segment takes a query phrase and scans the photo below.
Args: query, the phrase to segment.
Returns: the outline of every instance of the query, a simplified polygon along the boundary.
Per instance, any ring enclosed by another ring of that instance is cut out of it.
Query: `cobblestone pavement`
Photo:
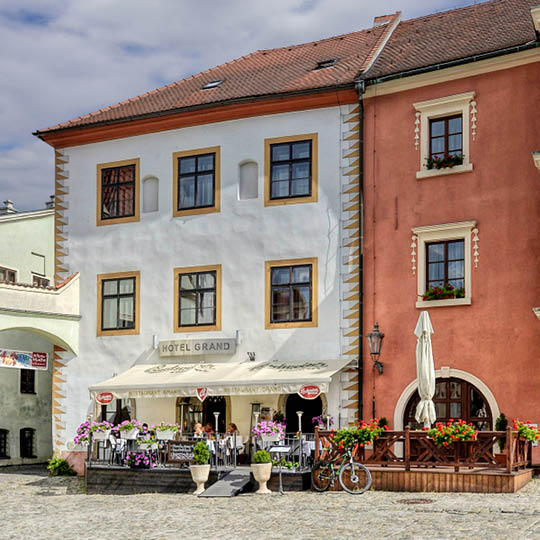
[[[199,499],[191,495],[168,495],[154,494],[125,496],[85,495],[82,491],[82,483],[76,478],[48,478],[38,470],[26,475],[19,471],[0,475],[0,539],[48,540],[65,539],[103,540],[194,539],[361,539],[365,538],[420,539],[540,539],[540,480],[535,480],[516,494],[457,494],[370,492],[359,496],[336,493],[319,494],[310,492],[265,495],[243,495],[230,499]]]

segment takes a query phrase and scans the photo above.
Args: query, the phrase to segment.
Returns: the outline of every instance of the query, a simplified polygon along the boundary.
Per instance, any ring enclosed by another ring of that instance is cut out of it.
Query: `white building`
[[[76,350],[76,343],[78,336],[78,286],[76,276],[58,288],[51,286],[54,275],[54,211],[52,202],[47,204],[48,209],[29,212],[17,212],[10,201],[6,201],[0,211],[0,466],[41,462],[51,457],[53,448],[51,423],[53,404],[53,367],[56,347]]]
[[[61,411],[53,423],[58,450],[64,450],[88,411],[118,420],[128,413],[144,422],[179,421],[187,430],[195,420],[214,421],[213,412],[220,412],[220,428],[233,421],[247,437],[255,409],[267,415],[279,410],[289,416],[289,431],[297,431],[296,410],[305,411],[303,430],[312,428],[311,415],[323,413],[333,415],[337,424],[346,425],[356,418],[357,406],[359,213],[359,111],[355,80],[370,65],[399,19],[393,16],[378,20],[376,28],[314,43],[256,53],[99,112],[36,133],[56,149],[56,281],[73,271],[81,273],[79,354],[62,353]],[[318,387],[321,396],[308,401],[297,394],[303,386]],[[117,400],[100,410],[93,398],[106,391]],[[200,405],[196,389],[210,396]]]

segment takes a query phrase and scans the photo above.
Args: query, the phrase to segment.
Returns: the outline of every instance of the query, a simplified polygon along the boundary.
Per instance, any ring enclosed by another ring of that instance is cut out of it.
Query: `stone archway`
[[[461,379],[473,385],[480,391],[487,402],[491,411],[493,420],[498,417],[500,412],[497,402],[494,395],[486,384],[476,376],[462,370],[444,367],[435,372],[436,379],[446,379],[450,378]],[[417,389],[417,379],[415,379],[404,389],[397,402],[394,412],[394,429],[398,431],[403,430],[404,424],[404,418],[405,410],[409,401]]]

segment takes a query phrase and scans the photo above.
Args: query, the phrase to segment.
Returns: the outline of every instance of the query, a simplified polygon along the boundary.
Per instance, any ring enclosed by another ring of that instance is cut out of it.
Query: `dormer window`
[[[334,66],[337,62],[339,58],[331,58],[333,59],[329,59],[318,62],[316,67],[312,70],[318,70],[323,69]]]
[[[219,80],[211,81],[205,84],[202,89],[212,89],[218,87],[224,80],[225,79],[221,79]]]

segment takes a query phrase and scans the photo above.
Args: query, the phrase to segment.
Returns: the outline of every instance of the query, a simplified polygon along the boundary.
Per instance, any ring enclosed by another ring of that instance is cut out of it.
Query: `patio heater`
[[[296,413],[298,417],[298,430],[301,434],[302,430],[302,419],[303,411],[297,411]]]
[[[220,413],[220,412],[217,411],[213,413],[215,417],[215,432],[217,435],[218,431],[218,421]]]
[[[379,360],[380,355],[382,347],[383,340],[385,335],[379,331],[378,321],[376,322],[372,332],[368,333],[367,336],[371,356],[373,361],[374,366],[381,375],[383,372],[383,364]]]

